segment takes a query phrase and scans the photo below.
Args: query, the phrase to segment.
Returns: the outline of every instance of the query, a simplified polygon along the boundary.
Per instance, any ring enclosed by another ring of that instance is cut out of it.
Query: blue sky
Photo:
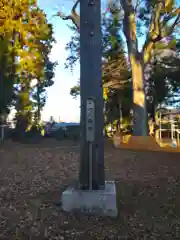
[[[64,21],[57,17],[51,18],[51,16],[57,12],[56,7],[62,8],[66,13],[68,13],[72,5],[71,1],[45,0],[39,0],[38,3],[40,7],[47,13],[47,17],[54,27],[54,36],[57,42],[54,46],[51,53],[51,57],[54,61],[58,61],[58,65],[55,72],[54,85],[47,90],[48,95],[47,102],[42,113],[43,120],[49,120],[50,116],[52,116],[56,119],[60,119],[64,121],[70,122],[68,121],[78,122],[80,117],[79,99],[75,100],[70,94],[70,88],[75,85],[79,77],[79,65],[74,69],[73,73],[68,69],[64,69],[64,65],[67,55],[65,48],[66,43],[70,40],[71,32],[67,26],[71,22]],[[66,2],[66,4],[63,8],[63,4],[60,4],[60,2]]]

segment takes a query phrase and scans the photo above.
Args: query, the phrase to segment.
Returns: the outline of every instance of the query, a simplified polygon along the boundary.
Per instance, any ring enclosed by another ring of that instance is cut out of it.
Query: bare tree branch
[[[152,50],[154,46],[155,43],[161,40],[166,37],[171,35],[174,30],[178,25],[180,21],[180,8],[176,8],[174,11],[173,9],[171,0],[170,0],[166,2],[161,1],[157,3],[154,9],[150,23],[149,32],[146,38],[142,53],[143,53],[144,57],[144,63],[146,64],[149,60],[151,58]],[[165,16],[162,21],[161,19],[162,15],[162,11],[164,11]],[[173,20],[173,18],[175,18],[174,22],[170,24],[169,25],[169,21]]]
[[[135,11],[135,13],[142,2],[142,0],[136,0]]]
[[[156,4],[153,12],[152,15],[150,23],[149,32],[146,38],[146,40],[143,47],[142,53],[144,57],[144,63],[146,64],[149,60],[151,57],[153,47],[156,42],[161,40],[162,38],[162,26],[160,19],[161,21],[161,13],[164,8],[164,3],[161,1]]]
[[[163,7],[163,6],[160,2],[154,10],[151,21],[149,30],[149,34],[147,35],[145,43],[142,52],[144,56],[144,63],[147,64],[147,63],[151,57],[153,48],[155,43],[161,40],[166,37],[171,35],[177,25],[179,24],[180,20],[180,15],[177,15],[177,16],[174,21],[171,25],[167,27],[168,22],[173,19],[173,14],[177,13],[178,9],[177,9],[171,14],[170,14],[168,18],[167,18],[163,21],[161,21],[161,11]]]
[[[179,14],[180,16],[180,8],[178,8],[168,14],[167,17],[166,15],[162,21],[162,27],[165,27],[168,23],[171,19],[172,20],[173,17],[177,16],[177,18]]]
[[[132,2],[132,0],[127,1],[125,0],[121,0],[121,5],[124,11],[124,15],[123,26],[124,35],[125,35],[128,47],[129,48],[131,47],[134,53],[135,50],[138,51],[138,45],[136,33],[136,18],[135,20],[136,15]]]
[[[64,20],[71,20],[75,26],[76,26],[79,31],[80,29],[80,16],[76,11],[76,9],[80,1],[81,0],[77,0],[73,6],[71,11],[71,15],[66,15],[68,16],[61,14],[63,13],[59,11],[56,15],[53,16],[58,16],[62,18]]]
[[[180,22],[180,15],[178,15],[175,20],[174,22],[171,26],[167,34],[171,34],[175,28]]]

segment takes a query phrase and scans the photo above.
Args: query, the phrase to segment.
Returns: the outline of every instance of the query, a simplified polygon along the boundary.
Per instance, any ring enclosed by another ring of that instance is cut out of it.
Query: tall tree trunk
[[[133,135],[136,136],[146,136],[148,135],[147,118],[146,99],[144,83],[144,76],[143,61],[140,56],[137,56],[140,54],[132,54],[130,57],[132,71],[133,89],[133,105],[134,103],[133,110]]]
[[[168,1],[164,6],[164,1],[156,1],[153,12],[151,14],[151,19],[147,36],[143,47],[141,53],[139,53],[138,48],[138,40],[136,28],[137,28],[137,22],[136,18],[137,14],[137,9],[134,4],[134,0],[120,0],[121,6],[124,11],[123,28],[124,34],[126,39],[129,55],[131,64],[133,81],[133,91],[134,113],[134,135],[139,136],[144,136],[148,135],[146,101],[144,85],[144,77],[143,75],[144,71],[144,67],[150,60],[152,56],[152,50],[156,42],[158,42],[164,38],[170,36],[175,28],[178,24],[180,17],[178,13],[178,9],[174,10],[172,15],[173,17],[164,21],[161,21],[162,14],[167,14],[163,11],[166,10],[169,6],[172,11],[173,1]],[[168,23],[175,17],[175,21],[171,24]]]
[[[41,119],[41,106],[40,91],[40,87],[38,82],[37,87],[37,123],[38,125]]]
[[[147,118],[146,103],[146,99],[144,85],[144,53],[140,53],[138,50],[138,43],[136,29],[136,14],[135,10],[133,6],[132,0],[127,1],[125,0],[121,0],[121,4],[124,11],[124,13],[123,28],[127,43],[130,62],[132,71],[133,91],[133,102],[134,106],[133,119],[133,135],[136,136],[146,136],[148,135],[147,126]]]

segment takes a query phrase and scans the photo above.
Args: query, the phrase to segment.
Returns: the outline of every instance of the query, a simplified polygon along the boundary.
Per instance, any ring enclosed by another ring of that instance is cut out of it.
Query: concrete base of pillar
[[[84,191],[76,188],[70,187],[69,187],[63,192],[61,197],[62,209],[67,212],[79,212],[87,214],[102,216],[107,216],[116,217],[118,214],[116,199],[116,189],[115,182],[113,181],[106,181],[105,184],[105,189],[101,190]]]

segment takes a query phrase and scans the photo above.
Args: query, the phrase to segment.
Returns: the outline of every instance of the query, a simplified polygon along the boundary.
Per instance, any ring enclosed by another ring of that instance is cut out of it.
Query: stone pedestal
[[[87,214],[102,216],[107,216],[116,217],[118,214],[117,206],[116,201],[116,189],[115,182],[113,181],[106,181],[105,184],[105,189],[101,190],[84,191],[76,188],[70,187],[65,190],[62,194],[61,201],[62,205],[62,209],[67,212],[79,212]]]

